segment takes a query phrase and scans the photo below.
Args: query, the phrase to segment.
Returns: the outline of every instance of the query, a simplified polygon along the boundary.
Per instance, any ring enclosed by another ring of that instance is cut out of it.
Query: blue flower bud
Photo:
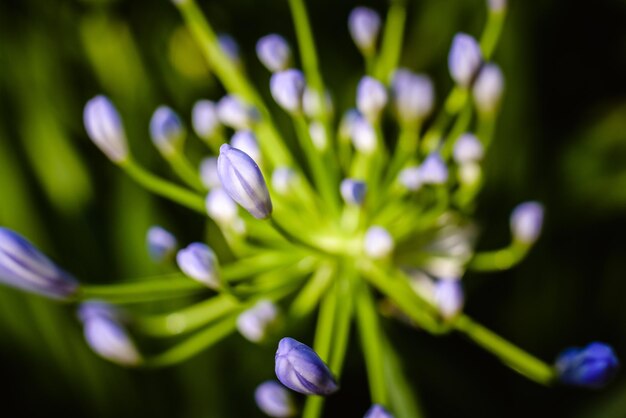
[[[423,119],[430,114],[434,101],[434,90],[432,82],[427,76],[417,75],[406,69],[395,70],[391,85],[394,104],[398,119],[403,124],[411,124]]]
[[[0,282],[10,286],[41,295],[56,299],[66,299],[75,294],[79,286],[75,279],[58,267],[44,255],[40,252],[28,241],[20,235],[8,229],[0,227]]]
[[[484,147],[478,138],[474,135],[469,133],[465,133],[458,138],[454,146],[453,153],[454,160],[459,164],[475,162],[479,161],[483,158],[484,152]]]
[[[420,173],[423,184],[443,184],[447,182],[448,178],[448,168],[438,153],[431,154],[425,159],[420,167]]]
[[[278,193],[282,195],[286,195],[291,191],[297,176],[296,172],[292,169],[288,167],[278,167],[273,171],[271,181],[273,189]]]
[[[346,203],[352,205],[360,205],[363,203],[367,190],[367,186],[365,182],[358,180],[348,178],[342,181],[340,187],[340,191],[343,198]]]
[[[291,50],[286,40],[281,36],[277,34],[271,34],[260,38],[256,45],[256,52],[259,59],[266,68],[271,72],[277,72],[287,69],[291,61]]]
[[[231,35],[227,34],[218,34],[218,42],[220,47],[230,59],[238,65],[240,64],[240,54],[239,47],[235,39]]]
[[[511,230],[514,240],[527,244],[533,244],[538,238],[542,229],[544,213],[543,205],[537,202],[526,202],[517,206],[513,211],[510,218],[510,224]]]
[[[128,155],[127,142],[125,132],[119,114],[108,98],[102,95],[90,99],[85,106],[83,118],[85,127],[89,137],[111,161],[117,163],[122,162],[127,159]]]
[[[499,105],[504,87],[504,77],[501,70],[496,64],[491,63],[484,66],[479,72],[473,87],[473,95],[476,106],[479,111],[484,114],[489,114],[494,112]]]
[[[435,292],[434,296],[435,302],[443,318],[447,320],[454,318],[461,312],[464,304],[464,293],[461,285],[460,280],[454,280],[446,279],[444,280],[439,280],[435,285]]]
[[[451,76],[456,83],[463,87],[469,87],[480,67],[482,62],[482,54],[479,45],[472,36],[462,33],[458,33],[453,40],[448,59],[448,65]]]
[[[245,104],[242,100],[235,96],[231,95],[226,95],[217,104],[217,113],[220,121],[223,124],[237,130],[242,130],[249,129],[254,123],[258,116],[253,108]]]
[[[206,207],[208,215],[217,222],[224,225],[229,225],[237,219],[238,212],[236,204],[225,191],[222,187],[216,187],[210,191],[206,198]]]
[[[377,38],[379,34],[381,23],[381,18],[377,12],[367,7],[356,7],[350,13],[348,21],[348,27],[353,40],[361,52],[365,55],[370,55],[375,51]]]
[[[393,418],[393,415],[386,410],[385,408],[380,405],[376,404],[374,404],[366,413],[363,418]]]
[[[215,136],[220,128],[220,124],[215,103],[209,100],[199,100],[194,105],[192,111],[192,125],[195,132],[201,139],[207,140]]]
[[[255,400],[259,408],[263,412],[270,417],[279,418],[286,418],[293,417],[297,411],[292,395],[283,385],[275,381],[266,381],[257,387],[255,391]]]
[[[255,135],[250,131],[246,130],[242,130],[236,132],[231,138],[230,144],[233,148],[237,148],[250,156],[255,162],[260,163],[261,159],[261,152]]]
[[[377,143],[376,132],[370,122],[359,114],[352,122],[351,127],[351,137],[354,147],[360,152],[364,154],[372,154],[377,148]]]
[[[336,392],[339,388],[329,368],[311,348],[289,337],[284,337],[279,343],[275,359],[275,371],[276,375],[282,384],[295,391],[307,395],[319,395],[326,396]]]
[[[150,257],[155,261],[159,262],[169,260],[175,254],[178,244],[176,238],[170,232],[159,226],[152,226],[147,233],[147,246]]]
[[[278,308],[275,304],[268,300],[261,300],[252,307],[239,315],[237,319],[237,328],[241,335],[252,342],[260,342],[264,340],[273,326],[277,325],[279,314]]]
[[[388,257],[392,252],[395,246],[393,238],[385,228],[378,226],[371,226],[366,232],[364,238],[364,250],[366,255],[374,259],[380,259]]]
[[[83,323],[85,339],[92,350],[102,357],[117,364],[128,366],[133,366],[139,364],[142,359],[132,340],[120,322],[119,313],[111,306],[103,302],[90,301],[82,304],[79,308],[79,317]]]
[[[417,191],[422,187],[423,183],[420,167],[418,166],[414,166],[412,167],[408,167],[402,170],[399,174],[398,179],[399,183],[411,191]]]
[[[292,113],[296,113],[302,111],[302,100],[305,87],[305,83],[304,76],[301,71],[294,69],[289,69],[273,74],[270,80],[270,90],[273,98],[285,111]]]
[[[564,384],[597,389],[606,385],[615,374],[619,366],[619,361],[616,356],[611,347],[603,343],[595,342],[583,348],[570,348],[561,353],[558,357],[555,365],[558,375],[559,380]]]
[[[216,256],[212,249],[203,243],[193,243],[185,248],[178,251],[177,256],[177,263],[179,267],[185,275],[204,284],[209,288],[216,289],[220,287],[219,264]]]
[[[358,110],[372,123],[378,120],[383,110],[387,103],[388,99],[387,91],[384,85],[373,77],[366,76],[362,78],[357,87],[357,94],[356,101]]]
[[[232,147],[227,144],[223,144],[220,149],[220,154],[218,158],[218,172],[222,185],[229,196],[257,219],[264,219],[270,217],[272,210],[272,204],[265,180],[258,166],[251,157],[242,151]]]
[[[166,106],[160,106],[154,113],[150,122],[150,132],[152,140],[154,144],[162,155],[167,156],[173,155],[181,150],[185,136],[185,130],[179,117],[172,109]]]

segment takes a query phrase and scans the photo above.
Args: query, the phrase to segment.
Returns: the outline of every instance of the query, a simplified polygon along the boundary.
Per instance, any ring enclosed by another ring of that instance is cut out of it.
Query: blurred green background
[[[494,145],[487,158],[487,184],[479,200],[478,217],[482,230],[480,248],[496,248],[507,243],[509,214],[514,205],[526,199],[539,199],[547,205],[546,231],[526,261],[508,273],[467,276],[468,312],[493,329],[549,362],[565,347],[600,340],[612,344],[621,358],[626,359],[626,32],[626,2],[622,0],[511,0],[509,17],[495,59],[505,70],[507,89]],[[148,226],[158,222],[175,232],[183,243],[203,237],[203,219],[148,194],[127,179],[88,141],[82,125],[82,107],[89,98],[101,92],[110,96],[122,112],[133,151],[142,163],[168,177],[149,141],[147,125],[153,109],[164,103],[177,109],[188,123],[192,103],[200,97],[218,99],[223,93],[183,27],[176,9],[166,0],[89,1],[49,0],[1,0],[0,5],[0,224],[21,232],[84,282],[105,283],[160,273],[147,257],[143,240]],[[1,417],[33,417],[61,415],[68,417],[261,417],[251,398],[255,385],[273,375],[273,347],[255,347],[236,335],[182,366],[160,371],[128,371],[100,360],[86,348],[73,308],[0,287],[0,368],[3,384]],[[620,376],[606,390],[594,392],[540,387],[518,375],[457,335],[434,339],[393,322],[384,324],[403,356],[407,373],[428,416],[626,418],[626,378]],[[479,35],[486,16],[483,0],[410,0],[410,16],[402,65],[428,73],[436,80],[438,96],[443,98],[451,86],[445,63],[452,35],[460,30]],[[353,6],[363,3],[385,13],[387,1],[308,1],[325,79],[333,91],[340,111],[352,105],[354,87],[362,73],[362,62],[345,28],[347,16]],[[239,41],[248,73],[264,95],[268,97],[268,76],[254,56],[254,44],[261,35],[276,31],[295,41],[287,1],[217,0],[200,2],[218,31],[230,33]],[[353,343],[343,382],[343,390],[329,400],[327,417],[361,417],[369,403],[361,357]],[[199,147],[190,146],[191,159],[200,160]]]

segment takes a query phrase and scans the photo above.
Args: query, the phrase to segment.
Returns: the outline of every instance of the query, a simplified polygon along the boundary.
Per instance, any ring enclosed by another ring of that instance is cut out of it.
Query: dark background
[[[507,22],[495,58],[506,75],[506,93],[494,143],[486,162],[486,184],[476,212],[482,231],[479,248],[499,248],[508,240],[508,215],[516,203],[533,198],[542,201],[547,209],[545,232],[526,260],[508,273],[467,276],[468,312],[502,335],[549,362],[565,347],[597,340],[610,343],[622,359],[626,353],[626,1],[511,0]],[[147,124],[154,107],[166,102],[189,120],[191,105],[199,97],[219,98],[222,93],[182,26],[180,17],[169,1],[113,1],[3,0],[0,4],[0,224],[22,232],[68,270],[86,282],[103,283],[158,273],[145,254],[144,238],[147,227],[157,222],[175,231],[183,243],[202,238],[203,220],[148,194],[127,180],[87,139],[82,126],[82,106],[92,96],[103,91],[117,103],[124,118],[133,150],[142,162],[168,175],[147,139]],[[3,288],[0,292],[0,371],[3,381],[1,416],[14,417],[245,417],[260,416],[251,398],[257,383],[272,376],[274,347],[255,347],[236,335],[182,366],[160,371],[128,371],[100,360],[86,348],[73,308]],[[400,352],[427,417],[626,417],[626,379],[621,375],[602,392],[541,387],[521,377],[458,335],[435,338],[415,332],[397,323],[384,323]],[[445,97],[451,85],[446,66],[447,49],[455,31],[479,35],[486,16],[483,1],[425,0],[411,2],[402,65],[430,74],[437,83],[438,98]],[[347,16],[353,6],[364,3],[385,13],[386,1],[308,1],[324,75],[340,110],[352,106],[354,87],[362,74],[362,64],[345,28]],[[232,33],[240,44],[248,73],[267,96],[267,75],[254,56],[254,44],[261,35],[276,31],[295,41],[288,8],[285,1],[201,1],[216,30]],[[357,347],[351,346],[341,392],[328,402],[327,417],[360,417],[369,404],[363,366]],[[191,148],[192,159],[199,159],[198,149]]]

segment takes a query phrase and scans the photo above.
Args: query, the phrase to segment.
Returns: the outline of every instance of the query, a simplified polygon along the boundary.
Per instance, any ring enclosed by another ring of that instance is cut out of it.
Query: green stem
[[[415,157],[415,153],[418,147],[420,126],[402,127],[396,148],[393,154],[392,159],[387,172],[384,184],[388,186],[394,182],[406,163]]]
[[[329,367],[339,381],[341,375],[342,369],[350,338],[350,331],[353,314],[353,299],[354,286],[358,280],[357,272],[353,270],[344,271],[338,278],[335,284],[337,287],[337,304],[332,345],[332,349],[329,359]]]
[[[417,401],[417,395],[408,382],[404,373],[404,368],[401,363],[401,360],[386,337],[382,333],[383,356],[383,360],[385,364],[385,380],[389,395],[389,401],[395,416],[403,418],[422,418],[422,414]]]
[[[485,60],[489,60],[493,53],[500,37],[506,15],[506,7],[500,11],[494,12],[489,12],[488,20],[480,40],[481,49]]]
[[[511,268],[523,260],[531,247],[529,245],[514,241],[510,246],[499,250],[477,253],[469,263],[468,268],[474,271],[489,272],[506,270]]]
[[[180,274],[172,274],[174,275],[163,276],[156,280],[149,280],[117,284],[109,285],[87,285],[81,286],[80,291],[76,296],[77,301],[92,299],[102,299],[114,303],[127,303],[154,300],[169,299],[180,296],[188,295],[207,290],[206,286],[198,282],[191,280]]]
[[[182,152],[176,152],[171,155],[165,157],[173,170],[178,176],[183,181],[190,187],[191,187],[198,192],[204,194],[208,191],[200,179],[198,170],[191,165],[189,161]]]
[[[312,311],[328,288],[331,283],[336,271],[336,266],[331,262],[323,264],[318,268],[298,295],[291,304],[290,313],[289,317],[300,319],[306,316]]]
[[[469,125],[472,119],[473,110],[471,102],[467,97],[466,101],[460,114],[446,138],[441,148],[441,155],[444,160],[447,160],[452,155],[455,143],[460,136],[467,131]]]
[[[406,4],[405,0],[395,0],[390,7],[385,24],[385,28],[382,40],[382,45],[381,50],[374,73],[375,77],[386,82],[390,79],[391,73],[396,69],[399,60],[403,42],[403,36],[406,19]]]

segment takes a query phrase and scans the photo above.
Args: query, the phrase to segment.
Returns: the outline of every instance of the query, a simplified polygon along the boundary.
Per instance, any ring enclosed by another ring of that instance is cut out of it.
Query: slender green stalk
[[[402,127],[396,148],[393,153],[392,159],[388,167],[388,168],[384,183],[388,187],[394,181],[406,163],[415,157],[419,141],[420,124],[419,126]]]
[[[486,60],[490,59],[500,38],[500,36],[506,16],[506,7],[499,11],[489,11],[488,20],[480,40],[480,44],[482,52]]]
[[[400,359],[391,344],[385,336],[381,334],[384,352],[382,357],[385,364],[385,379],[386,385],[389,395],[389,401],[395,416],[405,418],[421,418],[423,415],[420,410],[415,391],[407,380]]]
[[[462,134],[467,131],[472,119],[473,109],[472,105],[469,99],[466,99],[466,103],[464,104],[463,109],[456,120],[441,148],[441,154],[442,158],[447,159],[452,155],[455,143]]]
[[[374,76],[384,82],[388,82],[392,73],[397,67],[401,52],[403,43],[403,37],[406,19],[406,0],[393,0],[389,10],[385,24],[385,29],[383,34],[381,51],[374,71]]]
[[[484,252],[480,252],[474,255],[468,266],[468,268],[474,271],[489,272],[507,270],[513,267],[523,260],[531,247],[525,244],[515,241],[510,246],[499,250]]]
[[[205,194],[207,191],[199,176],[199,171],[194,167],[191,164],[182,152],[176,152],[171,155],[166,157],[166,159],[172,169],[182,181],[183,181],[190,187],[200,193]]]
[[[198,282],[191,280],[180,274],[173,274],[150,280],[145,280],[126,283],[106,285],[85,285],[81,286],[79,293],[74,297],[78,300],[99,299],[103,299],[113,303],[128,303],[155,300],[169,299],[192,294],[207,290],[206,286]]]
[[[335,283],[337,287],[337,306],[332,345],[332,349],[329,359],[329,367],[339,381],[341,374],[344,361],[349,342],[350,332],[353,315],[353,299],[354,287],[358,278],[357,272],[352,269],[348,269],[341,274],[337,279]]]
[[[319,266],[317,270],[309,280],[302,290],[292,303],[290,310],[290,317],[299,319],[305,317],[313,310],[329,287],[336,272],[336,266],[332,263],[328,262]]]

